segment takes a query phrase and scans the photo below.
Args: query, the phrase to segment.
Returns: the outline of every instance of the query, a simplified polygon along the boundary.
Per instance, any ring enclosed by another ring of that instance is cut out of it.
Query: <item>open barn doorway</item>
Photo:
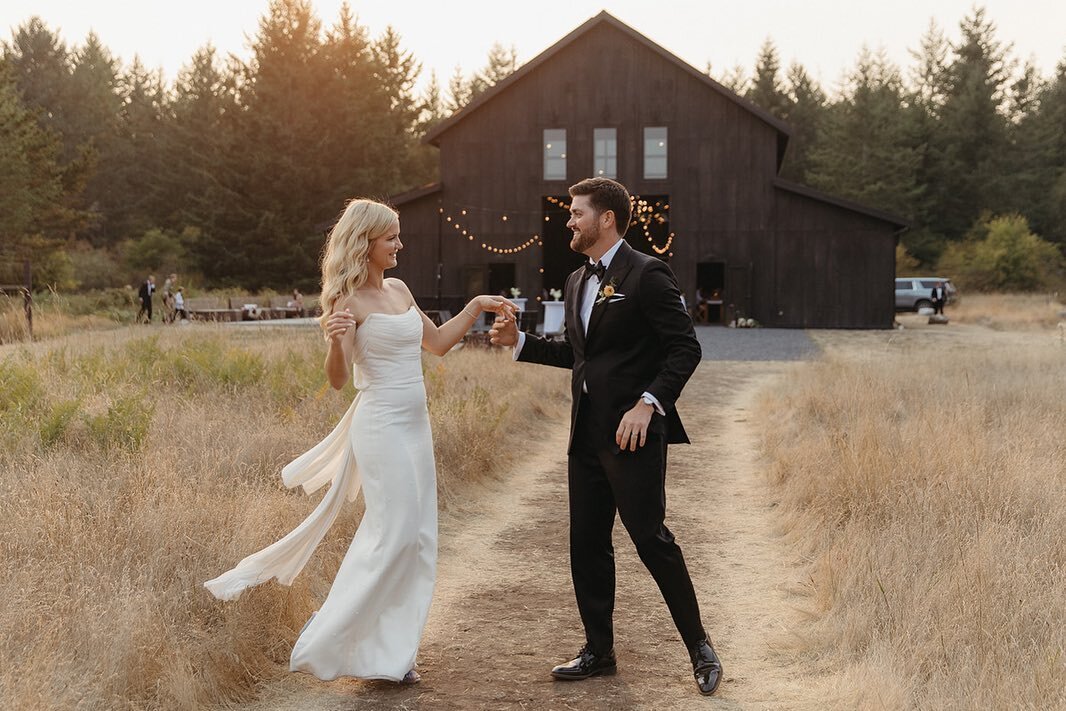
[[[697,266],[696,306],[694,316],[696,323],[719,325],[724,323],[723,295],[725,291],[725,282],[726,266],[724,262],[699,262]]]

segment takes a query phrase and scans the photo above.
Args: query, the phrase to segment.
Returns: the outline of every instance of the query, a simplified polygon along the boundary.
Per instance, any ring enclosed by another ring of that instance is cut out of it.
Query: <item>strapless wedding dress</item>
[[[372,313],[356,331],[353,380],[359,393],[337,426],[323,441],[284,468],[281,476],[287,487],[302,486],[308,494],[329,483],[330,488],[311,515],[283,539],[241,561],[234,569],[204,584],[213,595],[224,600],[235,599],[245,589],[274,578],[287,586],[299,573],[347,500],[352,501],[363,490],[366,511],[324,603],[303,629],[292,651],[290,668],[328,680],[342,676],[399,681],[414,667],[417,650],[428,614],[435,581],[437,542],[437,514],[434,453],[421,366],[422,319],[414,307],[402,314]]]

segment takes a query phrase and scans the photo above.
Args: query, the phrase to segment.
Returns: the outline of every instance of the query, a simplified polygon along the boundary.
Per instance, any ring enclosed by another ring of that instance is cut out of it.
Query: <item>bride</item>
[[[245,589],[275,578],[286,586],[297,576],[347,500],[352,501],[362,489],[366,511],[324,603],[303,628],[291,654],[290,670],[308,672],[326,681],[343,676],[414,683],[419,680],[415,667],[416,654],[429,609],[435,578],[437,531],[435,467],[419,346],[438,355],[447,354],[485,310],[513,319],[515,304],[499,296],[477,296],[454,318],[437,328],[419,308],[404,282],[383,275],[397,264],[397,254],[403,248],[397,212],[384,204],[364,199],[350,200],[328,239],[322,263],[322,323],[329,346],[324,366],[331,386],[340,390],[352,375],[358,394],[337,426],[323,441],[282,469],[282,479],[289,488],[301,485],[308,494],[327,484],[331,486],[311,515],[283,539],[241,561],[235,568],[204,584],[217,599],[234,600]]]

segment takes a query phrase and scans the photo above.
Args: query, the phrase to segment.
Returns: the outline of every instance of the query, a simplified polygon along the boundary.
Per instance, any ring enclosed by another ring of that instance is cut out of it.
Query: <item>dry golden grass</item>
[[[999,330],[1032,330],[1054,328],[1061,322],[1066,322],[1066,307],[1058,295],[1040,294],[968,294],[956,304],[949,307],[947,313],[951,319],[960,323],[980,325]]]
[[[816,612],[807,632],[807,654],[837,671],[838,684],[826,708],[935,709],[1066,709],[1066,377],[1066,348],[1029,339],[1029,346],[999,338],[999,349],[937,348],[937,357],[929,357],[930,345],[916,340],[897,351],[859,357],[835,355],[821,363],[803,365],[767,397],[760,410],[765,445],[787,539],[809,562],[809,595]]]
[[[97,315],[74,315],[64,312],[60,307],[36,305],[33,314],[33,334],[35,340],[49,340],[82,331],[115,328],[118,324],[107,318]],[[0,344],[7,344],[29,341],[29,326],[25,317],[24,307],[21,298],[15,298],[0,296]]]
[[[269,583],[249,591],[233,604],[216,602],[201,584],[291,529],[310,512],[318,499],[282,488],[279,467],[317,442],[346,409],[353,392],[325,388],[321,367],[323,345],[317,332],[295,329],[247,331],[215,326],[164,329],[149,337],[141,327],[67,338],[61,345],[38,344],[0,351],[0,630],[0,697],[4,710],[74,709],[192,709],[249,696],[257,682],[283,671],[295,636],[326,591],[360,518],[360,507],[349,506],[292,588]],[[566,375],[521,374],[507,362],[510,354],[468,349],[441,359],[427,356],[425,364],[443,505],[459,499],[468,483],[501,474],[508,462],[498,456],[555,417],[565,416]]]

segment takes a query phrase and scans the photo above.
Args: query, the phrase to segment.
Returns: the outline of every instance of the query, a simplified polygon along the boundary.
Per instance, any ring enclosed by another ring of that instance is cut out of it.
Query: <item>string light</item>
[[[661,247],[652,235],[652,229],[657,226],[664,226],[668,224],[668,213],[670,206],[660,201],[651,202],[638,196],[631,196],[632,212],[630,227],[640,227],[654,254],[674,256],[670,250],[676,235],[671,231]],[[483,250],[500,255],[513,255],[535,246],[544,247],[543,236],[535,233],[527,240],[513,247],[499,247],[486,242],[479,243]],[[443,215],[448,223],[452,224],[457,233],[466,237],[471,243],[476,240],[476,232],[460,223],[458,218],[445,213],[444,207],[439,207],[438,212]],[[459,215],[465,217],[471,212],[476,212],[500,215],[501,222],[509,223],[509,214],[500,214],[498,210],[469,206],[460,208]],[[545,200],[550,204],[568,212],[571,206],[565,199],[545,195]],[[531,214],[542,215],[544,222],[551,223],[551,215],[545,215],[541,212]],[[527,214],[520,211],[510,211],[511,214]]]
[[[492,253],[507,255],[516,254],[534,246],[543,246],[542,237],[538,234],[534,234],[528,240],[514,247],[497,247],[486,242],[481,242],[481,248]],[[457,219],[450,215],[446,215],[446,221],[453,224],[454,229],[459,233],[467,237],[468,241],[474,241],[476,236],[473,231],[463,226]],[[508,219],[507,215],[503,215],[501,220],[506,222]],[[461,210],[462,215],[466,215],[466,209]],[[444,213],[443,208],[439,208],[442,215]]]

